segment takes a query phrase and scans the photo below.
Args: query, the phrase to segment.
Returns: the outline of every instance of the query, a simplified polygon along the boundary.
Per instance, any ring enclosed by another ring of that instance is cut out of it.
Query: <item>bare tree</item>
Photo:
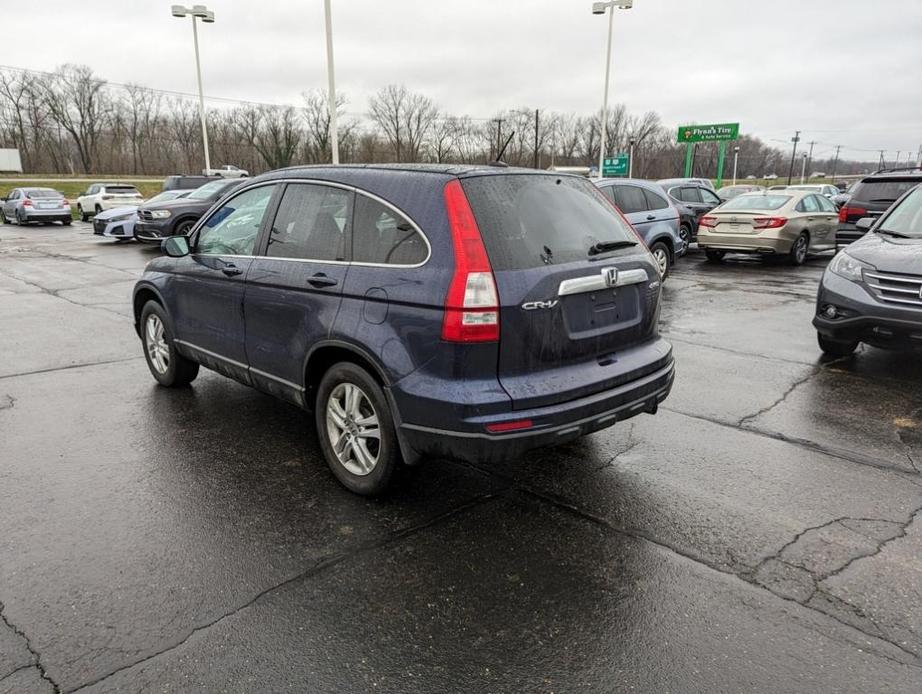
[[[370,117],[381,129],[392,148],[396,161],[418,161],[423,143],[438,114],[436,107],[428,97],[408,91],[404,85],[388,85],[380,90],[370,100]]]
[[[94,160],[97,153],[97,144],[111,114],[111,102],[105,90],[105,82],[94,75],[88,66],[64,65],[56,70],[51,76],[41,80],[42,98],[51,119],[66,131],[72,138],[85,173],[94,172]]]

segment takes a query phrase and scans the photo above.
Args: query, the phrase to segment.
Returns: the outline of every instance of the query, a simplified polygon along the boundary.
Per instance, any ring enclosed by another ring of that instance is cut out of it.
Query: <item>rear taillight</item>
[[[31,207],[33,204],[32,200],[28,198],[25,198],[22,203],[23,206],[27,207]]]
[[[64,206],[69,206],[70,204],[69,200],[65,199],[64,199],[61,201],[61,205]]]
[[[752,225],[753,229],[768,229],[784,227],[788,220],[782,217],[757,217],[752,219]]]
[[[838,220],[842,223],[848,222],[850,218],[861,218],[867,214],[867,210],[864,208],[852,206],[845,204],[840,208]]]
[[[700,227],[704,227],[711,228],[716,227],[717,223],[717,218],[713,216],[704,216],[699,219],[698,223]]]
[[[445,185],[444,196],[454,251],[454,272],[446,297],[441,339],[446,341],[467,343],[497,341],[499,337],[499,301],[492,270],[479,229],[460,182],[456,178]]]

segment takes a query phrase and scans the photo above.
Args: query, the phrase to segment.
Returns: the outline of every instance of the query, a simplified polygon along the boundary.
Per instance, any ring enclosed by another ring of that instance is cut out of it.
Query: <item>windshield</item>
[[[791,196],[781,195],[746,194],[734,198],[722,205],[719,209],[722,211],[743,211],[750,210],[757,211],[778,209],[791,199]]]
[[[158,194],[147,200],[147,204],[172,200],[185,196],[189,191],[175,190],[170,191],[165,191]]]
[[[922,187],[918,187],[901,201],[882,221],[877,231],[892,233],[912,238],[922,238]]]
[[[592,183],[575,177],[534,174],[490,175],[463,179],[462,184],[481,232],[492,265],[495,270],[516,270],[587,259],[595,244],[638,243],[638,239],[629,226]]]
[[[216,195],[229,186],[234,184],[236,181],[216,180],[205,184],[191,192],[187,197],[189,199],[195,199],[202,200],[210,198]]]
[[[63,198],[63,195],[58,191],[48,188],[33,188],[29,189],[25,189],[24,192],[26,196],[33,199],[48,198]]]

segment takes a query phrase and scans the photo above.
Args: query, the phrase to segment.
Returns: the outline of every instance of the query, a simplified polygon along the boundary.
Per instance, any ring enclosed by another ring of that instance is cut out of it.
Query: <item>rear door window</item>
[[[574,176],[557,176],[541,174],[493,174],[462,179],[462,185],[471,206],[494,270],[517,270],[588,259],[588,251],[596,242],[637,241],[636,235],[598,189],[590,182]]]
[[[643,193],[646,201],[646,209],[651,210],[661,210],[670,207],[670,203],[663,197],[650,190],[643,189]]]
[[[424,262],[428,256],[428,247],[426,241],[409,220],[385,204],[361,194],[357,194],[353,226],[353,262],[359,262],[392,265],[417,265]]]
[[[796,209],[799,212],[811,213],[819,211],[814,195],[807,195],[797,204]]]
[[[684,187],[680,188],[682,196],[681,199],[686,202],[693,203],[698,203],[702,202],[700,193],[698,189],[693,187]]]
[[[832,213],[836,213],[837,210],[834,204],[828,199],[822,196],[817,196],[817,202],[820,208],[820,212]]]
[[[644,195],[643,189],[637,186],[629,185],[619,185],[613,187],[613,192],[615,201],[619,208],[624,214],[628,214],[646,211],[648,210],[647,201]]]
[[[300,259],[322,261],[345,261],[345,237],[350,216],[353,194],[348,190],[318,184],[292,183],[286,187],[270,231],[266,253],[267,257]]]

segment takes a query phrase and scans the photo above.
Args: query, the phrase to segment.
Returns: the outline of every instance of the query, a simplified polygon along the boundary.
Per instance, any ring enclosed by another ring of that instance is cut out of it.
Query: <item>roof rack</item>
[[[913,166],[909,167],[888,168],[880,169],[874,172],[875,174],[884,173],[892,173],[912,171],[917,171],[922,173],[922,167],[918,166]]]

